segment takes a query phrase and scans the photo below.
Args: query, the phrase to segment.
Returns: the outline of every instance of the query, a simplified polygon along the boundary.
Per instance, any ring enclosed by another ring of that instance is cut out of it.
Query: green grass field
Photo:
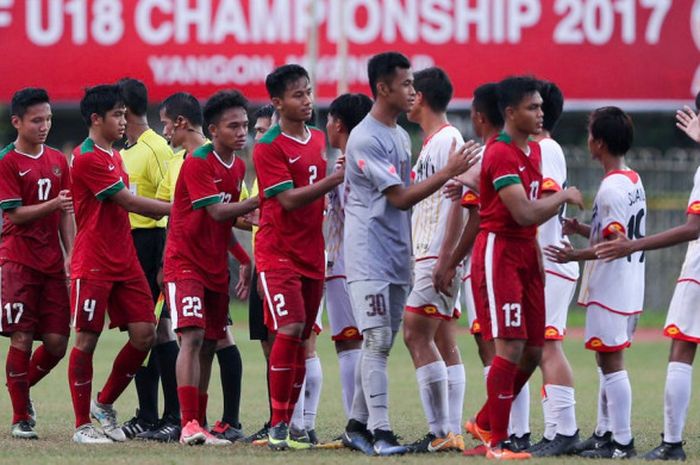
[[[382,459],[366,457],[346,450],[322,450],[299,452],[272,453],[265,448],[242,445],[213,449],[208,447],[187,448],[178,444],[162,445],[138,442],[100,446],[80,446],[72,443],[73,415],[66,377],[68,359],[64,359],[54,372],[33,390],[32,395],[39,415],[37,429],[41,440],[29,442],[13,440],[9,437],[10,405],[6,391],[0,394],[0,413],[5,424],[0,435],[0,463],[23,464],[83,464],[88,462],[115,465],[251,463],[357,464],[380,460],[384,463],[420,464],[428,460],[444,463],[460,463],[468,459],[456,454],[407,456]],[[627,364],[633,388],[633,427],[638,451],[642,453],[657,445],[662,427],[663,395],[668,344],[666,340],[636,342],[627,354]],[[403,342],[399,339],[390,358],[390,413],[395,431],[406,441],[412,441],[423,435],[427,428],[418,397],[414,370]],[[243,357],[244,371],[242,409],[242,422],[247,433],[258,429],[267,417],[263,359],[258,343],[249,341],[243,307],[235,306],[232,316],[240,322],[235,325],[235,335]],[[345,423],[340,397],[337,360],[328,333],[320,335],[318,346],[324,372],[324,384],[316,429],[323,440],[330,439],[340,433]],[[577,413],[582,435],[588,436],[594,426],[598,380],[591,352],[584,350],[581,340],[566,341],[567,352],[574,367],[577,386]],[[468,377],[465,415],[474,413],[484,399],[482,371],[471,336],[465,333],[459,337]],[[102,386],[110,368],[112,359],[126,339],[126,335],[113,331],[104,332],[95,357],[95,390]],[[686,450],[691,460],[700,458],[700,408],[697,396],[692,400],[685,436],[687,441]],[[540,377],[537,373],[531,384],[531,422],[534,438],[542,434],[542,418],[539,397]],[[211,386],[208,416],[210,422],[214,422],[221,410],[221,395],[218,372],[215,368]],[[130,386],[116,405],[122,421],[130,418],[136,405],[135,390]],[[650,312],[643,320],[642,326],[661,326],[662,318]],[[548,463],[580,463],[586,460],[574,458],[541,460]],[[7,347],[7,339],[3,338],[0,343],[3,365]],[[573,322],[581,322],[580,311],[572,315]]]

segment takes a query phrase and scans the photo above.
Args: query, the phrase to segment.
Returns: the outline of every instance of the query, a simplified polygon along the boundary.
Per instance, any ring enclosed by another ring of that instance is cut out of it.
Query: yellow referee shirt
[[[168,169],[169,164],[173,158],[172,150],[164,138],[151,129],[148,129],[140,136],[135,144],[125,149],[121,152],[129,177],[130,190],[133,194],[154,199]],[[167,218],[157,220],[132,213],[128,213],[132,229],[141,228],[147,229],[166,226]]]

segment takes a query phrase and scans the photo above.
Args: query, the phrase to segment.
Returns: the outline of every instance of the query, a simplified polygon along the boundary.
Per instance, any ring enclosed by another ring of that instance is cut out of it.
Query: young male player
[[[681,270],[669,308],[663,334],[672,339],[665,387],[664,404],[664,429],[661,444],[643,456],[648,460],[686,460],[686,455],[683,446],[682,436],[690,401],[692,380],[692,367],[700,335],[697,312],[698,293],[700,280],[700,251],[698,239],[700,235],[700,167],[694,175],[694,183],[688,203],[686,223],[656,234],[635,239],[629,239],[623,234],[619,234],[617,239],[595,245],[595,250],[599,259],[609,260],[622,258],[643,250],[651,250],[667,247],[685,242],[689,242],[686,258]],[[700,123],[697,116],[689,107],[677,112],[677,126],[696,142],[700,142]]]
[[[644,253],[640,252],[608,262],[598,261],[593,247],[607,240],[616,239],[621,232],[631,238],[644,238],[646,209],[645,192],[639,175],[625,165],[625,155],[633,142],[633,127],[631,118],[617,107],[604,107],[596,110],[590,115],[588,144],[592,157],[603,166],[605,174],[595,198],[591,226],[576,225],[575,232],[589,238],[591,247],[583,250],[576,250],[567,244],[546,247],[545,255],[557,262],[586,260],[578,304],[587,308],[585,334],[586,348],[595,352],[600,378],[600,388],[597,425],[593,436],[575,447],[580,456],[591,458],[630,458],[636,455],[631,429],[631,387],[627,372],[624,367],[624,350],[629,346],[643,306],[644,286]]]
[[[12,438],[37,439],[33,409],[30,399],[30,388],[49,373],[64,356],[68,339],[70,314],[65,269],[69,266],[75,232],[73,224],[73,205],[71,196],[68,164],[63,154],[44,144],[53,123],[48,94],[44,89],[27,88],[14,93],[10,106],[11,122],[17,133],[17,139],[0,151],[0,207],[3,211],[2,239],[0,243],[0,334],[11,337],[6,362],[7,386],[13,410],[11,432]],[[33,339],[41,340],[42,344],[32,353]],[[64,259],[61,244],[67,253]]]
[[[541,132],[543,115],[537,81],[529,77],[511,77],[498,84],[499,106],[505,121],[504,131],[487,146],[483,157],[480,181],[480,230],[475,241],[472,256],[472,286],[478,316],[485,339],[493,339],[496,353],[487,378],[487,401],[474,419],[467,422],[467,430],[488,447],[487,459],[516,459],[529,458],[529,453],[513,451],[508,436],[508,424],[513,398],[527,381],[539,362],[544,335],[544,286],[540,251],[536,239],[537,226],[555,215],[563,203],[582,205],[581,193],[573,187],[543,199],[539,199],[542,176],[540,171],[541,155],[538,144],[529,140],[530,136]]]
[[[147,120],[148,100],[147,89],[141,81],[125,78],[118,82],[127,110],[126,117],[127,123],[126,128],[127,146],[121,153],[129,178],[130,189],[134,194],[153,199],[173,157],[173,153],[166,140],[150,128]],[[169,318],[160,323],[161,312],[158,319],[156,342],[146,365],[138,371],[134,380],[138,398],[139,407],[135,416],[123,424],[122,428],[127,438],[131,439],[140,433],[155,429],[158,421],[158,377],[174,377],[163,381],[165,416],[178,415],[176,387],[173,370],[164,369],[161,376],[158,360],[163,359],[168,363],[174,364],[179,349],[172,331]],[[131,231],[139,260],[147,279],[155,305],[160,294],[160,287],[157,280],[165,244],[165,228],[167,223],[165,218],[159,220],[135,214],[130,214]]]
[[[120,154],[111,146],[123,137],[126,123],[123,98],[117,85],[100,85],[87,89],[80,104],[81,114],[89,129],[89,137],[73,151],[71,191],[74,199],[77,233],[71,264],[71,308],[73,325],[76,331],[75,344],[69,359],[68,376],[76,421],[76,431],[72,439],[79,443],[101,443],[126,440],[126,436],[118,425],[113,404],[129,383],[145,359],[155,339],[155,322],[152,297],[143,271],[140,266],[131,235],[128,212],[159,217],[169,214],[170,204],[133,195],[128,188],[129,182]],[[109,313],[111,327],[118,327],[129,332],[129,340],[117,356],[108,379],[96,399],[90,402],[93,373],[93,354],[104,325],[105,313]],[[96,430],[90,421],[90,416],[98,420],[103,431]]]
[[[260,189],[262,193],[260,227],[256,236],[255,255],[259,278],[258,288],[264,296],[266,309],[266,325],[275,335],[269,359],[270,396],[272,405],[271,427],[268,434],[268,445],[275,450],[310,447],[308,443],[304,444],[290,439],[289,425],[305,376],[305,341],[309,336],[316,318],[322,296],[325,265],[322,225],[324,204],[323,196],[343,181],[343,170],[326,177],[325,137],[322,132],[305,124],[311,119],[313,99],[311,85],[307,71],[299,65],[285,65],[274,70],[266,79],[266,86],[273,104],[280,117],[279,124],[271,128],[255,147],[253,157]]]
[[[326,230],[325,238],[326,242],[327,262],[325,284],[326,306],[332,337],[338,358],[344,414],[349,418],[355,389],[355,374],[359,359],[362,340],[352,309],[347,288],[343,242],[345,215],[344,209],[348,193],[344,183],[329,191],[325,222]],[[326,128],[330,146],[340,151],[339,158],[344,156],[350,133],[369,112],[372,106],[372,100],[363,94],[342,94],[330,104]],[[334,170],[342,170],[343,163],[337,163]]]
[[[455,435],[460,435],[465,383],[465,373],[455,335],[456,326],[455,305],[462,273],[455,275],[451,284],[451,297],[435,291],[431,278],[438,262],[447,259],[462,229],[463,212],[460,202],[450,200],[438,190],[415,205],[412,214],[412,241],[415,264],[413,288],[406,302],[404,329],[404,340],[411,354],[415,366],[420,396],[429,426],[429,434],[412,445],[413,452],[437,452],[461,448]],[[426,136],[422,149],[413,170],[414,182],[422,182],[447,164],[451,146],[456,141],[461,145],[464,141],[459,131],[447,121],[446,111],[453,92],[452,84],[444,71],[438,68],[429,68],[414,74],[415,100],[407,116],[410,121],[418,123]]]
[[[569,454],[575,444],[579,442],[575,411],[575,402],[573,382],[573,373],[563,349],[562,341],[566,332],[566,320],[570,303],[575,291],[579,273],[578,264],[574,262],[561,264],[545,258],[544,264],[545,274],[545,339],[540,367],[542,371],[542,403],[545,427],[542,441],[529,450],[533,456],[556,456]],[[563,112],[563,95],[555,83],[543,82],[539,90],[543,100],[543,131],[534,139],[539,143],[542,154],[542,169],[543,181],[541,189],[543,197],[559,191],[567,186],[567,174],[565,157],[560,145],[552,138],[551,133]],[[538,228],[538,241],[542,250],[549,245],[559,245],[564,238],[561,221],[565,214],[565,205],[557,216],[552,218]]]
[[[406,452],[408,448],[399,444],[389,425],[387,360],[402,318],[410,282],[411,243],[410,208],[440,188],[451,178],[467,170],[475,161],[476,144],[467,144],[452,149],[447,165],[422,182],[410,185],[410,140],[405,130],[397,125],[398,116],[410,110],[416,97],[410,63],[406,57],[396,52],[388,52],[373,56],[368,63],[369,82],[375,101],[371,111],[356,127],[350,135],[346,149],[346,183],[349,193],[345,209],[344,249],[348,287],[355,318],[363,335],[362,354],[356,374],[355,392],[351,414],[343,439],[346,445],[370,455],[392,455]]]
[[[245,147],[248,125],[245,97],[237,91],[221,91],[211,97],[203,108],[204,120],[213,141],[196,149],[184,161],[177,182],[165,253],[164,274],[173,324],[180,336],[181,345],[176,368],[182,428],[180,442],[186,444],[221,444],[230,442],[214,437],[202,427],[206,413],[207,389],[217,340],[225,337],[228,318],[228,270],[227,251],[234,239],[231,230],[235,218],[257,208],[257,198],[239,202],[245,171],[245,164],[234,152]]]

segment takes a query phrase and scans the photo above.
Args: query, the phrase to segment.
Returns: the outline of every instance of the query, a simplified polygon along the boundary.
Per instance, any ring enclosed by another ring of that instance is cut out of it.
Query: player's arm
[[[527,196],[525,190],[519,182],[502,187],[498,191],[498,195],[513,217],[514,220],[521,226],[539,225],[545,222],[558,213],[560,206],[565,203],[574,204],[583,210],[583,199],[581,194],[576,187],[571,187],[543,198],[535,200],[530,200]]]
[[[669,247],[675,245],[695,240],[700,236],[700,215],[694,214],[688,214],[686,223],[656,234],[637,239],[631,240],[625,235],[618,232],[612,240],[596,245],[595,250],[596,256],[600,259],[611,260],[627,256],[633,253],[645,250],[652,250]]]
[[[129,212],[156,219],[159,219],[170,214],[171,208],[171,204],[167,202],[143,197],[132,194],[126,187],[122,187],[122,189],[110,196],[109,199],[116,203]]]
[[[454,248],[443,263],[439,261],[436,265],[436,269],[433,274],[433,285],[437,291],[450,296],[451,283],[456,273],[456,268],[466,257],[472,248],[475,239],[479,231],[480,219],[477,206],[469,206],[469,213],[468,219]]]
[[[207,212],[214,220],[219,222],[231,220],[235,218],[240,217],[258,208],[259,204],[259,198],[256,196],[240,202],[228,203],[215,203],[205,206]]]
[[[229,251],[239,263],[239,275],[235,290],[236,297],[241,300],[246,300],[249,294],[251,278],[251,261],[249,256],[232,231]]]
[[[73,200],[69,190],[61,190],[57,196],[50,200],[44,202],[40,204],[25,206],[20,205],[16,207],[7,206],[3,207],[11,222],[16,225],[20,225],[27,224],[51,214],[58,210],[67,213],[72,213],[73,209]]]
[[[344,169],[335,171],[317,182],[306,186],[284,190],[276,194],[276,198],[285,210],[290,211],[305,206],[322,197],[334,188],[342,183],[344,178]]]
[[[455,140],[453,140],[450,150],[450,154],[447,162],[445,166],[434,174],[423,181],[416,183],[406,187],[402,184],[397,184],[390,186],[382,191],[390,204],[396,208],[403,210],[407,210],[439,189],[452,178],[466,171],[474,165],[478,160],[478,154],[480,147],[477,143],[470,140],[457,149]]]
[[[76,231],[74,215],[68,212],[62,212],[59,223],[59,232],[61,243],[65,252],[65,261],[64,259],[66,274],[68,275],[70,271],[70,265],[72,257],[73,247]]]

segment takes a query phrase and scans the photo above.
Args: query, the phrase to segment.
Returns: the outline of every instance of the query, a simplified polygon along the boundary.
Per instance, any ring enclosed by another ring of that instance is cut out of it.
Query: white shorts
[[[353,314],[361,332],[376,327],[391,327],[392,331],[398,332],[402,319],[404,309],[409,291],[409,285],[394,284],[384,281],[372,280],[348,282],[348,288],[353,310]]]
[[[545,283],[545,340],[562,340],[566,333],[566,325],[569,307],[575,292],[577,281],[569,279],[547,272]]]
[[[639,318],[640,314],[621,314],[610,311],[594,304],[587,306],[584,338],[587,349],[599,352],[616,352],[624,349],[630,346]]]
[[[694,281],[686,281],[677,282],[670,304],[664,329],[664,335],[671,338],[700,344],[700,285]]]
[[[335,277],[326,280],[325,285],[325,292],[326,308],[331,329],[331,337],[333,341],[348,340],[361,340],[362,336],[359,331],[353,312],[348,291],[347,283],[345,277]]]
[[[455,304],[457,300],[460,286],[463,267],[459,266],[450,290],[453,297],[448,296],[437,292],[433,286],[432,273],[437,262],[437,259],[426,259],[415,262],[415,279],[414,284],[406,303],[406,311],[426,316],[450,320],[455,317]]]

